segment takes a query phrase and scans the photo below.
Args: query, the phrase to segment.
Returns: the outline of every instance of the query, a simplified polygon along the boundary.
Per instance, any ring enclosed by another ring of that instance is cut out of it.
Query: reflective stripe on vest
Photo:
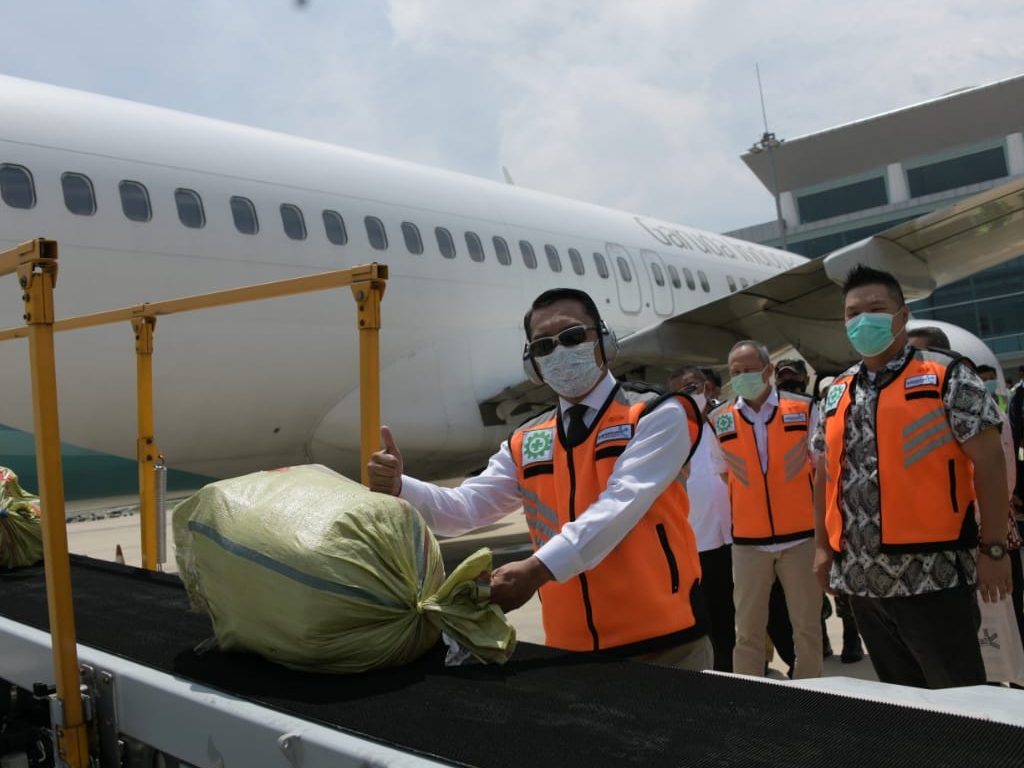
[[[670,636],[681,644],[706,634],[702,607],[697,611],[690,602],[701,573],[695,538],[687,519],[689,505],[685,490],[686,473],[682,470],[620,543],[598,565],[563,584],[552,581],[540,588],[546,644],[577,651],[627,647]],[[517,429],[508,442],[517,465],[524,508],[532,540],[537,549],[585,511],[605,489],[618,457],[632,438],[643,414],[666,398],[653,393],[637,393],[617,386],[591,426],[586,441],[567,450],[558,411],[547,412]],[[695,447],[700,435],[700,420],[691,399],[677,395],[687,412],[691,443]]]

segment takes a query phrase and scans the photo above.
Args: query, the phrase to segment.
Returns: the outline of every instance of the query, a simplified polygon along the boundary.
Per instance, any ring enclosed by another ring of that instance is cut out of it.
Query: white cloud
[[[388,4],[343,0],[311,0],[301,9],[291,0],[168,2],[164,0],[111,0],[97,5],[67,0],[37,0],[7,9],[0,71],[197,112],[498,179],[502,163],[510,167],[518,184],[720,231],[774,218],[773,199],[738,158],[763,131],[754,66],[760,64],[771,129],[781,138],[790,138],[925,100],[963,86],[982,84],[1024,72],[1024,5],[1004,0],[969,5],[951,0],[864,0],[856,5],[797,0],[715,2],[711,0],[520,0],[498,3],[475,0],[392,0]]]

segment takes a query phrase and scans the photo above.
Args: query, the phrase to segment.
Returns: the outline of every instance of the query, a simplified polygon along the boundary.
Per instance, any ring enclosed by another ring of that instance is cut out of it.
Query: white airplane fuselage
[[[451,476],[480,466],[515,424],[485,426],[478,404],[522,380],[523,313],[542,290],[562,286],[583,289],[595,299],[608,326],[623,337],[803,262],[799,256],[677,225],[506,185],[205,118],[0,76],[0,173],[12,192],[0,202],[0,251],[37,236],[58,240],[60,252],[55,304],[59,318],[377,262],[387,264],[391,273],[382,302],[381,358],[381,419],[393,429],[410,471],[426,476]],[[154,359],[156,440],[171,467],[212,476],[228,476],[287,464],[321,462],[358,478],[359,428],[358,350],[355,301],[346,289],[162,318],[156,326]],[[60,333],[57,342],[61,440],[118,456],[135,457],[135,343],[129,324]],[[0,424],[31,431],[32,407],[26,342],[13,340],[0,344]],[[23,308],[15,278],[0,278],[0,329],[20,325]],[[149,221],[129,220],[120,191],[125,181],[146,187],[151,208]],[[72,213],[65,196],[66,173],[81,190],[83,177],[93,189],[95,212]],[[202,227],[185,226],[175,203],[178,189],[202,200]],[[240,232],[232,213],[232,197],[249,200],[259,222],[256,234]],[[306,237],[294,240],[284,230],[281,205],[301,211]],[[327,238],[322,211],[339,213],[347,230],[345,245]],[[438,227],[450,232],[455,256],[443,254]],[[416,225],[423,253],[409,248],[409,225]],[[478,235],[484,255],[471,256],[467,233]],[[507,243],[510,263],[499,263],[495,237]],[[31,206],[14,187],[30,177]],[[374,219],[381,224],[388,243],[372,242]],[[525,264],[522,242],[533,248],[536,266]]]

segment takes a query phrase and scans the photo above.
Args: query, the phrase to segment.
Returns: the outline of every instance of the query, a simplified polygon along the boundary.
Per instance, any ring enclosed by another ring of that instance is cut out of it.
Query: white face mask
[[[544,380],[557,394],[569,399],[580,397],[589,392],[597,383],[603,375],[602,368],[595,363],[595,349],[597,342],[586,342],[570,347],[560,345],[548,356],[533,358]]]
[[[691,395],[690,396],[696,404],[699,412],[703,413],[706,407],[707,403],[707,399],[703,392],[699,392]]]

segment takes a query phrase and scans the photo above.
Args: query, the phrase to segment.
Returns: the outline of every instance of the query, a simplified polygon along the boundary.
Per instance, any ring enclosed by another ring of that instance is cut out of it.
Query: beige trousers
[[[823,675],[821,621],[822,591],[812,571],[813,560],[815,552],[813,539],[809,539],[779,552],[767,552],[750,545],[733,545],[734,596],[737,630],[733,660],[734,672],[759,677],[765,674],[765,653],[770,590],[777,574],[783,588],[794,635],[795,665],[794,678],[814,678]]]
[[[713,669],[713,649],[709,638],[706,636],[694,641],[663,650],[641,655],[629,657],[628,660],[694,671]]]

